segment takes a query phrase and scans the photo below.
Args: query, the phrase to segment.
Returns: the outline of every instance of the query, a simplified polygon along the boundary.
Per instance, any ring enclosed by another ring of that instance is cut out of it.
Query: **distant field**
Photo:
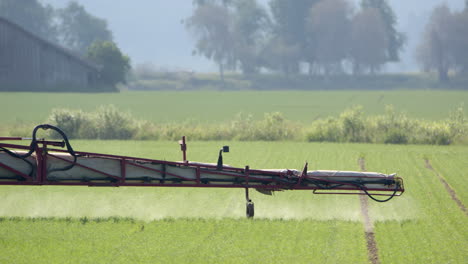
[[[359,199],[353,196],[314,195],[307,191],[285,191],[269,197],[252,191],[252,197],[256,207],[256,219],[252,221],[244,219],[245,202],[243,190],[218,189],[132,188],[42,187],[6,187],[0,187],[0,244],[2,251],[0,262],[11,263],[59,263],[71,259],[83,263],[181,263],[259,263],[367,263],[367,255]],[[395,172],[405,179],[406,193],[387,203],[370,202],[370,216],[375,222],[375,231],[381,263],[464,263],[468,257],[468,217],[451,198],[438,177],[443,177],[466,206],[468,202],[467,165],[468,149],[464,146],[402,146],[388,145],[281,142],[235,142],[189,142],[188,156],[190,160],[215,162],[219,147],[226,144],[231,145],[231,153],[225,154],[225,163],[237,166],[249,165],[253,168],[302,168],[304,162],[309,161],[309,169],[359,170],[358,158],[363,157],[368,171]],[[71,141],[75,149],[180,161],[181,155],[177,142],[149,141]],[[425,158],[431,163],[434,170],[426,169]],[[30,220],[10,217],[33,217]]]
[[[135,118],[159,123],[178,122],[190,120],[205,123],[217,123],[227,120],[232,120],[237,113],[253,114],[255,119],[261,119],[264,113],[278,111],[283,113],[286,119],[307,123],[316,119],[339,114],[345,109],[357,105],[362,105],[366,114],[379,114],[384,112],[386,105],[394,105],[396,110],[405,112],[410,117],[432,120],[446,119],[451,111],[462,103],[468,102],[468,91],[416,90],[418,91],[399,90],[395,91],[238,91],[152,92],[128,92],[105,94],[45,93],[18,93],[0,92],[0,122],[4,125],[28,123],[37,124],[45,121],[53,108],[61,108],[82,109],[86,111],[91,111],[102,105],[113,104],[122,110],[131,112]],[[465,106],[465,113],[468,113],[468,108]]]

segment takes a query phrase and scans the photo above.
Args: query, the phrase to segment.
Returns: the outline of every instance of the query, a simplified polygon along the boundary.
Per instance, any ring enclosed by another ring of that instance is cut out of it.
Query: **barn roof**
[[[100,66],[89,61],[83,58],[77,54],[66,48],[47,40],[42,38],[27,30],[15,23],[5,18],[0,16],[0,23],[4,23],[30,37],[46,46],[47,46],[61,53],[65,56],[67,56],[86,67],[93,69],[91,70],[99,71],[101,67]]]

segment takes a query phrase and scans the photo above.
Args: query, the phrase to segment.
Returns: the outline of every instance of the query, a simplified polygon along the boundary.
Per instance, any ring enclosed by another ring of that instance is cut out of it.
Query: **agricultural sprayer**
[[[302,170],[288,169],[253,169],[248,166],[242,168],[229,166],[223,163],[223,153],[229,152],[229,147],[225,146],[220,149],[217,163],[205,163],[188,161],[186,156],[187,146],[184,136],[179,143],[183,154],[183,161],[171,161],[74,151],[65,133],[57,127],[48,124],[35,127],[32,133],[32,138],[12,137],[0,137],[0,141],[32,140],[29,146],[6,143],[0,143],[0,185],[51,185],[74,186],[104,186],[115,187],[124,186],[147,187],[187,187],[220,188],[240,188],[245,189],[247,217],[254,217],[254,204],[249,197],[249,189],[254,189],[262,193],[271,195],[273,191],[292,190],[311,190],[316,194],[349,194],[366,195],[378,202],[386,202],[396,196],[400,196],[404,191],[403,179],[392,174],[388,175],[374,172],[340,171],[332,170],[308,170],[307,162]],[[50,129],[55,131],[64,139],[60,141],[53,141],[37,138],[38,129]]]

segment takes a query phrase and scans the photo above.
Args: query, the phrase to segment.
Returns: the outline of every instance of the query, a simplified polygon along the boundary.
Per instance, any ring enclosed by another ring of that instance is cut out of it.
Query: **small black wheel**
[[[253,218],[254,216],[254,203],[250,201],[248,203],[247,201],[246,208],[246,214],[247,218]]]

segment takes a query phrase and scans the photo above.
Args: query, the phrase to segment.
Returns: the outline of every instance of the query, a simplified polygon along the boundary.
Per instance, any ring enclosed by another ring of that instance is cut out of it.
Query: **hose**
[[[399,184],[395,184],[395,188],[392,194],[386,199],[378,199],[373,196],[369,193],[367,191],[363,186],[360,186],[361,190],[364,191],[364,192],[368,197],[377,202],[386,202],[392,199],[396,194],[398,190]]]
[[[354,182],[344,182],[346,181],[340,182],[335,182],[335,185],[328,186],[324,186],[318,181],[311,181],[312,185],[313,184],[321,189],[332,189],[345,185],[349,185],[354,186],[358,188],[364,192],[368,197],[377,202],[386,202],[390,200],[394,197],[395,197],[400,185],[399,182],[395,182],[395,188],[393,192],[388,198],[384,199],[378,199],[368,192],[365,186],[365,182],[360,181]],[[386,181],[385,184],[390,184],[390,183]]]
[[[32,140],[28,152],[24,154],[18,154],[12,151],[2,147],[1,149],[11,156],[16,158],[21,159],[30,165],[31,169],[29,176],[33,176],[32,175],[34,171],[34,167],[31,162],[29,162],[26,158],[30,157],[35,150],[38,144],[36,135],[38,130],[41,129],[46,130],[50,129],[55,131],[60,134],[63,139],[67,149],[67,151],[73,158],[73,162],[69,165],[62,168],[51,169],[49,172],[61,171],[65,171],[71,169],[76,164],[77,156],[69,142],[69,140],[65,133],[59,128],[55,126],[47,124],[37,125],[33,130],[32,135]]]
[[[30,168],[30,172],[28,174],[31,178],[33,174],[35,170],[35,169],[34,165],[28,160],[25,158],[19,157],[19,155],[18,154],[3,147],[0,147],[0,151],[4,151],[5,152],[11,156],[15,158],[16,158],[20,159],[26,163],[27,163]]]

